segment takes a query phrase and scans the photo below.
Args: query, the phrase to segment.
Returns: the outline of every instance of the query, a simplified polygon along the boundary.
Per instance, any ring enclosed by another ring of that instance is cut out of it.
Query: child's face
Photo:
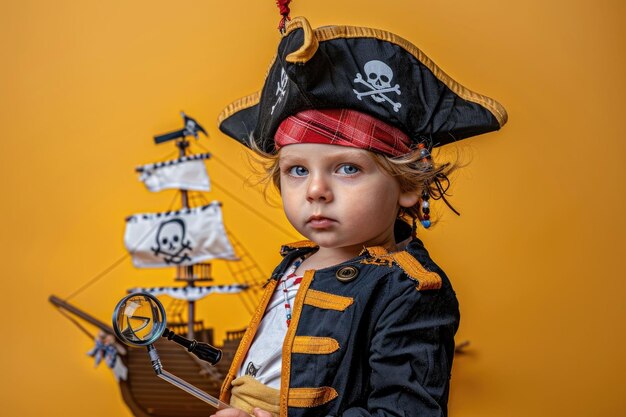
[[[341,248],[359,251],[365,246],[394,246],[393,226],[400,207],[408,207],[415,204],[419,198],[416,192],[401,192],[398,182],[380,167],[366,150],[335,145],[306,143],[285,146],[281,149],[279,157],[281,194],[286,215],[290,222],[301,234],[324,248]]]

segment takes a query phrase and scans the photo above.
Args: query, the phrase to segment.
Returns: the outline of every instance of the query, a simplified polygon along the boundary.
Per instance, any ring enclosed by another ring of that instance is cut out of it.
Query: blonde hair
[[[448,176],[459,167],[458,159],[452,163],[448,162],[439,164],[434,162],[434,157],[424,159],[420,149],[416,149],[404,155],[397,157],[390,156],[373,152],[368,152],[377,165],[399,182],[401,192],[415,192],[421,197],[414,206],[401,208],[398,216],[410,222],[423,220],[423,212],[421,208],[424,190],[435,199],[445,197],[449,184]],[[261,150],[253,138],[249,138],[249,146],[254,153],[250,154],[251,164],[256,172],[257,179],[256,184],[263,184],[266,199],[270,184],[273,184],[280,193],[280,177],[279,152],[269,153]]]
[[[421,153],[420,149],[416,149],[406,154],[398,157],[394,157],[382,154],[374,153],[370,153],[375,162],[386,172],[397,180],[400,186],[401,192],[413,192],[418,193],[420,197],[417,203],[410,207],[402,207],[398,216],[412,221],[417,220],[424,220],[421,205],[423,201],[423,196],[425,192],[435,199],[439,199],[442,193],[442,182],[444,196],[449,184],[448,176],[457,168],[457,163],[447,163],[438,164],[434,162],[434,158],[424,158]]]

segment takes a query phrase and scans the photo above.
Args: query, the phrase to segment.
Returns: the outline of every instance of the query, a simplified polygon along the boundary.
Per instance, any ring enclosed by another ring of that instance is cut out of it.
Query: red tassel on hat
[[[289,17],[290,11],[289,4],[292,0],[276,0],[276,3],[279,9],[280,15],[281,13],[282,18],[279,24],[278,28],[281,32],[281,33],[285,31],[286,21],[291,19]]]

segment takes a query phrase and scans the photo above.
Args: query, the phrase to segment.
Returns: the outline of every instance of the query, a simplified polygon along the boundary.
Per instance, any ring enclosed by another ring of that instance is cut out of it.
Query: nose
[[[307,201],[312,202],[323,202],[327,203],[332,201],[333,197],[332,188],[328,179],[323,175],[320,174],[316,175],[311,175],[309,178],[309,182],[307,188]]]

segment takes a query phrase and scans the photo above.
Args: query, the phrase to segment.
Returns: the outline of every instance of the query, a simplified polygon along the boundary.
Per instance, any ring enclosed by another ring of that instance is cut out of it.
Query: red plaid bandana
[[[292,144],[303,143],[316,143],[346,146],[358,148],[393,156],[399,156],[410,152],[410,138],[400,130],[376,118],[355,110],[345,109],[324,109],[322,110],[305,110],[288,117],[281,122],[275,135],[275,145],[276,149]]]

